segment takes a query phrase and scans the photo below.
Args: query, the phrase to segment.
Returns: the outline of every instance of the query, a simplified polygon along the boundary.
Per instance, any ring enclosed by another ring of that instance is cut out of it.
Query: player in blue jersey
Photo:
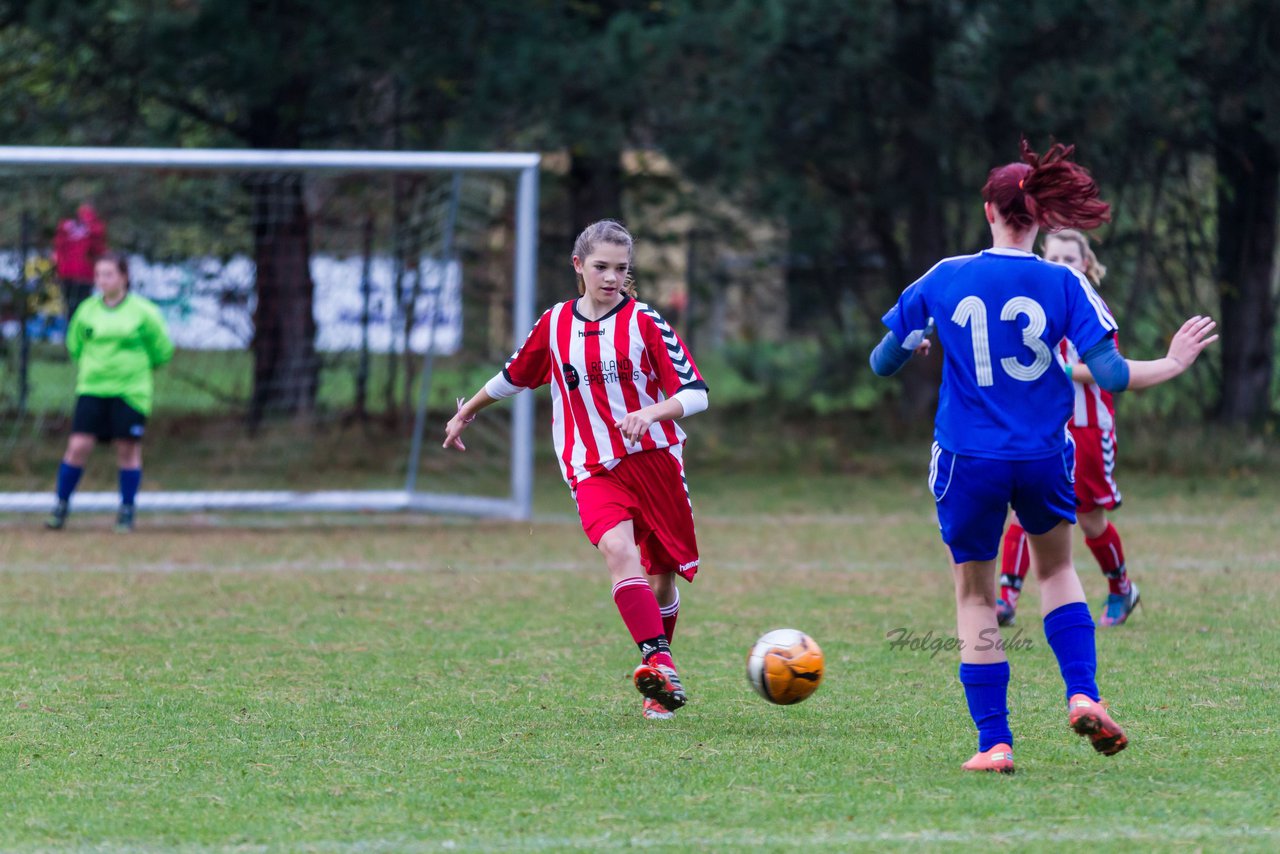
[[[1009,667],[997,625],[995,560],[1009,508],[1013,507],[1029,536],[1041,592],[1045,632],[1065,682],[1070,727],[1106,756],[1120,752],[1128,744],[1124,732],[1101,705],[1096,680],[1095,628],[1072,558],[1071,526],[1076,520],[1073,484],[1074,450],[1066,427],[1073,401],[1071,380],[1057,365],[1052,349],[1065,337],[1073,341],[1098,385],[1112,392],[1155,386],[1184,372],[1216,337],[1210,317],[1193,317],[1174,335],[1166,358],[1149,361],[1127,361],[1116,351],[1116,322],[1085,276],[1071,268],[1039,259],[1032,251],[1039,229],[1095,228],[1111,216],[1089,172],[1071,160],[1073,148],[1056,144],[1041,158],[1023,141],[1020,161],[992,169],[982,192],[993,247],[976,254],[944,259],[905,291],[883,320],[890,331],[872,354],[872,368],[883,377],[899,371],[920,344],[932,319],[945,355],[929,478],[943,539],[951,552],[961,650],[960,680],[979,735],[978,753],[962,766],[967,770],[1014,771],[1007,705]]]

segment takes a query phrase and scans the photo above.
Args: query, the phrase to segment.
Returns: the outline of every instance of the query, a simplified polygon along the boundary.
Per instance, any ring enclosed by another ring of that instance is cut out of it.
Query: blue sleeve
[[[1068,317],[1068,325],[1065,334],[1082,354],[1103,340],[1113,338],[1118,329],[1118,325],[1103,300],[1086,277],[1073,269],[1066,268],[1066,302]]]
[[[1130,371],[1128,363],[1119,353],[1114,335],[1109,335],[1082,354],[1081,358],[1093,375],[1095,382],[1103,389],[1110,392],[1122,392],[1128,388],[1130,377]]]
[[[927,274],[903,292],[895,305],[882,318],[883,322],[907,351],[911,352],[920,344],[924,336],[924,330],[929,326],[930,314],[925,297],[925,286],[931,274]]]
[[[873,351],[870,358],[870,363],[873,371],[880,376],[890,376],[898,372],[910,359],[913,353],[913,349],[903,348],[893,331],[889,331]]]

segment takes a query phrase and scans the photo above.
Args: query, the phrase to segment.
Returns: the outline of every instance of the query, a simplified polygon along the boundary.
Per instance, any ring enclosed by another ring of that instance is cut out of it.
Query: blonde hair
[[[574,244],[573,255],[584,262],[600,243],[606,243],[626,247],[628,251],[628,272],[622,288],[622,292],[633,298],[637,295],[631,268],[634,260],[634,239],[624,226],[618,221],[606,219],[591,223],[579,234]],[[585,295],[585,282],[579,273],[577,279],[579,295]]]
[[[1073,229],[1064,229],[1046,235],[1045,240],[1046,248],[1049,240],[1056,239],[1075,242],[1080,247],[1081,255],[1085,262],[1085,275],[1095,287],[1099,286],[1106,273],[1106,267],[1100,263],[1090,244],[1088,237],[1083,232]]]

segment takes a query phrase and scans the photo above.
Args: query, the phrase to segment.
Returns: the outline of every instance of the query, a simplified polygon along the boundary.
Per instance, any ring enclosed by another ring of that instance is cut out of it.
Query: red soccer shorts
[[[621,459],[613,469],[595,474],[579,483],[575,495],[583,528],[592,544],[597,545],[604,534],[619,524],[629,520],[633,522],[635,538],[645,570],[650,575],[676,573],[691,581],[698,570],[699,560],[690,501],[684,476],[679,447],[636,452]]]
[[[1082,427],[1071,425],[1070,429],[1076,445],[1075,482],[1077,512],[1090,512],[1097,509],[1113,510],[1121,506],[1122,496],[1113,477],[1116,458],[1115,431],[1091,427]]]

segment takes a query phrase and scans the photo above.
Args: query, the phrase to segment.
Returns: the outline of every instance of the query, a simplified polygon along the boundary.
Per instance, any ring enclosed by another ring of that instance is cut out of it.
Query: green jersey
[[[114,307],[107,307],[99,293],[78,306],[69,324],[66,340],[69,353],[78,365],[76,394],[102,397],[120,397],[130,406],[145,415],[150,415],[153,396],[153,369],[167,363],[172,357],[174,350],[160,311],[155,304],[140,295],[128,294]]]

